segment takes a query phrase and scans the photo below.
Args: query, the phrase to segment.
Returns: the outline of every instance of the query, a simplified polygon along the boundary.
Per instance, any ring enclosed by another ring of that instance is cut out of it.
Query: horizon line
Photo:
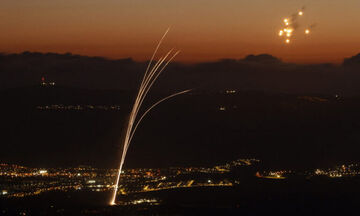
[[[253,55],[253,56],[268,55],[273,57],[277,59],[282,63],[288,64],[309,65],[329,64],[334,65],[339,65],[343,64],[344,60],[355,56],[360,55],[360,50],[359,52],[347,57],[343,57],[341,60],[335,61],[328,60],[320,61],[315,60],[313,61],[310,60],[306,61],[284,61],[283,59],[271,54],[267,53],[251,54],[247,54],[240,58],[232,58],[226,57],[220,58],[216,58],[205,60],[180,60],[172,62],[174,63],[178,63],[186,65],[191,65],[207,63],[211,63],[220,62],[226,60],[233,60],[238,61],[243,60],[247,57]],[[0,55],[20,55],[25,53],[38,54],[42,54],[44,55],[49,54],[66,55],[86,57],[93,58],[101,58],[105,60],[114,61],[124,60],[128,59],[138,63],[145,63],[150,61],[150,59],[143,59],[135,58],[130,56],[126,57],[121,57],[119,58],[107,56],[95,55],[80,54],[69,52],[51,52],[33,51],[26,50],[18,52],[12,52],[0,51]]]

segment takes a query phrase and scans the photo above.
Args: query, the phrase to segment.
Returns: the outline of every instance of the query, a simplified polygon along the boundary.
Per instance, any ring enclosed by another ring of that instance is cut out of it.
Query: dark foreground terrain
[[[137,167],[162,167],[198,165],[212,166],[243,157],[248,158],[261,158],[264,169],[300,169],[329,167],[335,164],[354,163],[359,162],[360,120],[360,98],[339,95],[297,94],[276,94],[225,89],[217,92],[207,92],[195,91],[164,103],[152,111],[139,128],[127,155],[126,168]],[[118,200],[121,205],[115,206],[108,206],[110,194],[106,192],[52,192],[30,197],[1,199],[1,214],[6,215],[263,215],[319,215],[334,214],[343,215],[358,214],[360,181],[357,177],[347,178],[331,178],[323,177],[279,180],[253,178],[242,181],[233,187],[203,187],[184,189],[166,190],[119,196]],[[89,165],[96,167],[114,168],[118,166],[123,128],[132,103],[133,92],[87,90],[62,87],[35,86],[24,88],[4,90],[0,92],[2,103],[0,110],[1,149],[0,154],[1,162],[44,168]],[[154,93],[144,105],[148,105],[167,94]],[[132,201],[145,199],[154,201],[137,203]]]
[[[259,158],[271,168],[301,168],[330,166],[337,164],[358,162],[360,134],[360,97],[345,97],[341,95],[275,94],[260,92],[251,92],[225,89],[217,92],[204,92],[195,90],[190,93],[168,100],[152,110],[139,127],[129,150],[126,164],[127,168],[136,167],[205,166],[213,166],[215,162],[220,163],[240,158]],[[0,157],[2,162],[33,167],[60,167],[86,165],[95,167],[116,168],[120,159],[121,141],[125,124],[134,96],[134,92],[102,90],[89,90],[61,87],[45,87],[38,86],[0,91],[1,102],[0,113],[1,148]],[[153,92],[144,104],[147,107],[168,94]]]
[[[107,205],[110,193],[82,192],[60,193],[54,192],[35,197],[1,200],[1,214],[6,215],[263,215],[331,215],[335,214],[342,215],[357,215],[360,202],[359,194],[360,190],[360,179],[352,178],[333,179],[317,177],[309,179],[292,179],[280,180],[258,179],[248,180],[236,186],[227,188],[217,187],[210,187],[169,190],[129,195],[118,198],[120,202],[126,200],[147,199],[158,200],[155,203],[111,206]]]

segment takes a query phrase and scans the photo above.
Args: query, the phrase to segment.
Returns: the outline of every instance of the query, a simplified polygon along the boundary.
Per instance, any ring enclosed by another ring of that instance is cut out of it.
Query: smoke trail
[[[137,121],[137,116],[141,107],[141,106],[149,91],[159,76],[165,69],[170,62],[178,55],[179,51],[178,51],[171,55],[173,50],[170,50],[166,55],[162,57],[152,66],[152,63],[155,57],[157,52],[169,30],[168,28],[158,43],[152,56],[148,64],[147,68],[143,77],[131,112],[128,121],[126,128],[125,138],[123,142],[123,148],[116,180],[113,193],[111,200],[110,205],[115,205],[116,197],[121,174],[123,166],[126,156],[128,148],[134,135],[137,128],[142,120],[146,115],[150,111],[155,107],[162,102],[178,95],[185,94],[191,90],[187,90],[173,94],[164,98],[157,102],[145,111]]]

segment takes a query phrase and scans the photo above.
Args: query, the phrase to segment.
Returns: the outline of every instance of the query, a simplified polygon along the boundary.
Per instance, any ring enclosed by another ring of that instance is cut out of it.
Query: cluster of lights
[[[280,30],[278,35],[281,37],[285,37],[285,43],[288,44],[291,42],[291,38],[293,37],[293,34],[295,30],[294,24],[293,24],[292,20],[294,20],[298,17],[305,15],[303,11],[299,11],[297,14],[293,15],[294,18],[292,19],[286,18],[283,20],[284,26],[284,28]],[[305,29],[305,33],[306,35],[310,34],[310,29]]]
[[[52,191],[65,191],[84,190],[101,192],[114,190],[113,178],[116,174],[117,170],[113,169],[106,170],[88,167],[70,168],[53,168],[47,169],[31,168],[14,165],[0,164],[0,176],[11,183],[3,186],[0,191],[0,197],[20,197],[33,196]],[[186,180],[182,179],[185,174],[192,174],[191,177],[201,173],[220,174],[230,172],[232,167],[245,166],[251,166],[261,161],[254,159],[240,159],[212,167],[173,167],[166,169],[137,169],[121,170],[124,180],[118,189],[120,195],[173,189],[203,187],[232,187],[240,182],[226,179],[213,179],[209,178],[205,179],[190,179]],[[332,178],[355,177],[360,175],[360,165],[355,163],[339,165],[333,168],[312,170],[300,172],[288,170],[266,171],[260,171],[256,173],[257,178],[274,179],[284,179],[291,176],[300,174],[309,177],[323,175]],[[135,203],[128,202],[128,205],[134,205],[148,202],[139,201]],[[6,179],[12,179],[16,177],[16,181],[9,181]],[[35,179],[29,184],[29,179]]]
[[[16,178],[17,184],[4,185],[3,191],[0,191],[0,195],[6,197],[22,197],[39,195],[46,192],[55,191],[62,191],[87,190],[99,192],[113,190],[113,178],[116,174],[117,170],[113,169],[105,170],[89,167],[67,168],[56,168],[44,169],[24,167],[15,165],[2,164],[0,167],[0,177],[7,178]],[[233,184],[225,179],[222,181],[207,180],[203,181],[194,180],[182,181],[174,180],[177,176],[186,174],[207,173],[213,174],[229,172],[229,170],[217,167],[172,167],[163,171],[159,169],[136,169],[122,170],[122,174],[125,180],[119,189],[120,194],[136,193],[143,192],[164,190],[168,189],[215,186],[220,187],[227,187]],[[36,177],[36,180],[29,184],[27,179]],[[48,181],[50,176],[53,181]],[[238,163],[236,161],[230,163]],[[243,161],[247,161],[245,158]]]
[[[235,94],[236,92],[236,90],[226,90],[226,92],[225,90],[226,94]]]
[[[119,205],[137,205],[142,204],[155,205],[159,205],[160,203],[160,201],[154,198],[150,198],[152,199],[138,199],[125,202],[119,202]]]
[[[173,189],[185,188],[204,187],[232,187],[233,183],[227,180],[215,182],[210,179],[209,179],[204,182],[198,181],[193,180],[176,182],[177,181],[171,182],[172,181],[166,182],[161,182],[155,185],[153,183],[155,182],[147,182],[150,184],[145,185],[141,188],[138,190],[128,191],[128,193],[137,193],[144,192],[157,191]]]
[[[285,179],[287,178],[286,175],[293,174],[294,174],[294,172],[290,170],[282,170],[278,171],[273,171],[261,172],[263,173],[258,172],[254,175],[259,178],[274,179]]]
[[[39,188],[28,192],[8,193],[7,190],[5,194],[4,192],[3,195],[9,195],[6,197],[17,197],[19,198],[29,196],[34,196],[39,195],[42,193],[53,191],[67,191],[79,189],[80,185],[71,185],[69,186],[56,186],[43,188]]]
[[[106,111],[111,110],[119,110],[121,109],[119,105],[108,105],[110,106],[104,105],[69,105],[57,104],[53,104],[51,105],[37,106],[36,109],[41,110],[46,110],[65,111],[70,111],[77,110],[75,111],[90,110],[102,110]]]
[[[320,176],[327,176],[333,178],[339,178],[343,177],[356,176],[360,175],[360,171],[359,169],[360,165],[358,164],[351,164],[347,165],[343,164],[345,165],[338,166],[334,168],[325,170],[320,169],[316,169],[314,172],[315,175]]]

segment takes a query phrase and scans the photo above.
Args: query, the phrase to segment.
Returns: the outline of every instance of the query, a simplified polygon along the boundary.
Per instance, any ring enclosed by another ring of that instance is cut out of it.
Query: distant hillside
[[[126,167],[153,167],[211,165],[215,162],[227,161],[239,158],[258,158],[268,165],[282,168],[309,167],[359,161],[360,146],[359,145],[360,99],[337,96],[269,94],[258,92],[233,91],[212,93],[204,93],[196,91],[169,100],[152,110],[139,127],[129,150]],[[123,133],[133,99],[133,93],[114,90],[89,90],[59,87],[41,87],[13,89],[0,91],[1,104],[0,109],[0,120],[1,141],[0,162],[5,162],[40,167],[90,165],[100,167],[114,167],[118,164]],[[151,94],[145,103],[147,107],[163,95]],[[99,109],[95,107],[109,107],[116,105],[118,109]],[[49,109],[38,109],[38,106],[45,107],[54,107]],[[70,109],[60,109],[56,107],[67,107]],[[95,108],[81,109],[86,106]]]
[[[344,64],[339,66],[327,64],[301,65],[285,63],[273,56],[266,54],[250,55],[242,59],[224,59],[219,61],[187,65],[176,63],[172,63],[161,76],[154,87],[154,91],[172,92],[181,89],[194,88],[212,91],[228,89],[247,90],[256,90],[270,92],[293,93],[312,93],[354,95],[360,94],[359,55],[344,60]],[[111,60],[99,57],[89,57],[70,54],[40,53],[25,52],[20,54],[0,54],[0,89],[38,85],[44,76],[45,82],[55,82],[57,85],[89,89],[111,89],[134,90],[138,88],[140,79],[146,68],[146,62],[136,62],[130,59]]]

